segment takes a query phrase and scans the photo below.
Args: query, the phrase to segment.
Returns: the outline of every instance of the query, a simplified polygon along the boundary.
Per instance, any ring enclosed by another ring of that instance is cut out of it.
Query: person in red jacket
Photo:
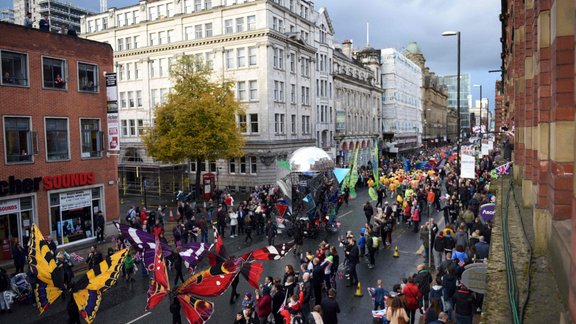
[[[266,324],[268,316],[271,312],[272,306],[272,299],[270,293],[270,287],[264,286],[262,290],[262,297],[260,294],[259,290],[256,290],[256,305],[257,313],[259,320],[261,324]]]
[[[406,302],[405,308],[410,318],[410,324],[414,324],[415,322],[416,311],[419,307],[419,300],[422,298],[419,288],[415,285],[413,276],[410,276],[406,285],[403,289],[402,293],[404,294]]]
[[[284,318],[285,324],[291,324],[293,317],[301,316],[301,309],[303,302],[304,298],[304,294],[301,289],[299,295],[295,294],[289,298],[289,303],[283,307],[285,307],[280,313]]]

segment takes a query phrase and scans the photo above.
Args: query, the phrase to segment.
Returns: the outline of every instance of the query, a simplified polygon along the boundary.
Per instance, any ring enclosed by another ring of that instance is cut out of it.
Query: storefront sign
[[[495,213],[496,207],[494,203],[488,203],[480,206],[480,215],[484,221],[488,221],[493,219],[495,215]]]
[[[75,187],[94,184],[95,181],[94,172],[84,172],[86,173],[69,174],[52,176],[18,179],[14,176],[9,176],[7,181],[0,180],[0,197],[28,193],[36,192],[40,190],[40,185],[42,182],[42,189],[47,190]]]
[[[476,160],[474,156],[466,154],[462,154],[461,161],[461,177],[464,178],[474,179],[475,177],[475,162]]]
[[[119,113],[107,113],[108,136],[108,150],[117,153],[120,151],[119,140]]]
[[[62,211],[71,210],[85,207],[91,205],[92,197],[91,190],[84,190],[80,191],[66,192],[60,194],[60,207]]]
[[[107,105],[107,113],[118,113],[118,100],[117,77],[117,73],[105,73],[106,83]]]
[[[91,171],[86,173],[68,174],[63,175],[49,176],[45,176],[43,179],[43,189],[49,191],[47,190],[75,187],[94,184],[94,175]]]
[[[16,200],[12,200],[0,201],[0,215],[2,215],[11,214],[19,211],[20,209],[20,200],[18,199],[14,199]]]
[[[28,193],[35,192],[39,190],[39,186],[42,181],[42,177],[33,178],[26,178],[21,180],[16,178],[15,176],[9,176],[8,181],[0,181],[0,197],[4,196],[15,195],[23,193]]]

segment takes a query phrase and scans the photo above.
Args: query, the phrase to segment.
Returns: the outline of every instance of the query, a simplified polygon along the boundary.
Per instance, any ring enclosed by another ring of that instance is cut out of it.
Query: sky
[[[335,29],[335,38],[338,43],[346,39],[352,39],[354,47],[359,49],[366,46],[366,24],[369,24],[370,33],[369,45],[374,48],[386,48],[393,47],[401,50],[409,43],[413,41],[417,42],[426,59],[426,65],[437,74],[457,74],[457,37],[441,37],[442,31],[461,31],[461,73],[471,73],[471,84],[479,84],[483,86],[483,97],[488,98],[490,103],[490,109],[493,110],[495,83],[500,77],[500,73],[488,73],[489,70],[499,70],[501,65],[500,57],[501,47],[499,40],[501,36],[501,26],[498,18],[500,11],[500,0],[322,0],[315,0],[315,9],[326,7]],[[65,0],[78,6],[97,11],[99,10],[99,0]],[[139,0],[108,0],[108,7],[123,7],[137,4]],[[479,87],[471,87],[473,102],[479,98]],[[11,7],[12,0],[0,0],[0,8]]]

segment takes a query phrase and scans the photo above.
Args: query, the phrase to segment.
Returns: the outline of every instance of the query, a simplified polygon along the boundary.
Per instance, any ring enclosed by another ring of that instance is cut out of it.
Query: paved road
[[[421,245],[417,234],[412,233],[406,226],[401,224],[393,234],[393,245],[399,245],[400,258],[392,258],[392,250],[380,250],[376,258],[376,267],[369,270],[363,261],[358,267],[358,273],[362,286],[363,297],[354,297],[354,289],[345,287],[345,282],[339,282],[337,299],[341,308],[340,323],[372,323],[371,313],[372,303],[366,290],[367,286],[374,286],[377,279],[383,279],[385,289],[390,289],[404,277],[413,272],[417,264],[422,262],[422,257],[416,253]],[[106,293],[96,319],[95,323],[139,323],[137,324],[171,322],[168,302],[164,301],[149,313],[144,311],[148,281],[138,274],[134,283],[128,284],[120,280],[117,286]],[[41,323],[45,324],[62,323],[67,320],[64,302],[60,299],[40,317],[32,305],[14,305],[12,314],[1,314],[0,319],[3,323]],[[342,224],[339,234],[344,234],[348,229],[358,233],[365,220],[362,208],[367,199],[367,190],[360,190],[357,199],[350,202],[350,206],[342,208],[338,216]],[[232,323],[235,314],[241,307],[239,302],[233,305],[229,304],[230,293],[228,292],[221,296],[209,299],[215,303],[215,312],[209,323]],[[281,278],[285,264],[291,263],[297,270],[299,262],[291,253],[284,260],[264,262],[263,276],[270,275]],[[266,245],[265,239],[261,241],[256,240],[251,246],[243,245],[243,238],[235,238],[231,239],[227,237],[224,242],[230,252],[236,247],[238,254]],[[238,293],[254,292],[245,280],[241,279],[238,288]],[[315,250],[321,238],[306,241],[304,249]],[[336,244],[338,233],[328,237],[330,244]],[[288,238],[279,236],[277,243]]]

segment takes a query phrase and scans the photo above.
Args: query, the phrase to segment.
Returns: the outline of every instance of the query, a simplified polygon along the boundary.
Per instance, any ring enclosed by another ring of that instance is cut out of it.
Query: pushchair
[[[29,304],[32,300],[32,287],[30,283],[26,274],[24,273],[19,273],[14,276],[11,280],[11,287],[13,294],[13,301],[23,304]]]

